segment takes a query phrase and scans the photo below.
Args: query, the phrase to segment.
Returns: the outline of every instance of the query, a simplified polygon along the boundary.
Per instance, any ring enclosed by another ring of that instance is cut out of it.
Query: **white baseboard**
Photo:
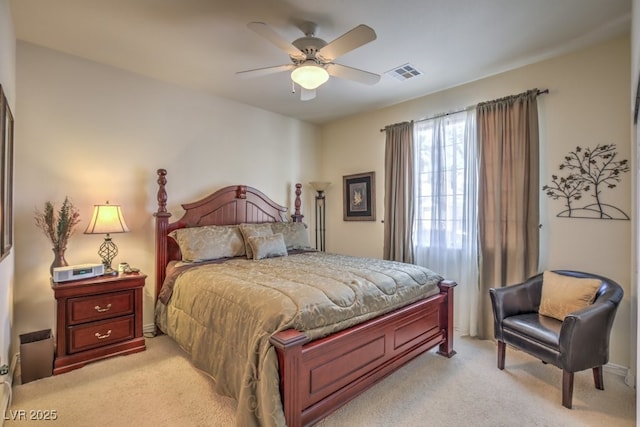
[[[0,410],[2,410],[2,418],[0,418],[0,427],[2,427],[11,403],[12,390],[12,386],[17,363],[19,359],[19,355],[17,352],[12,359],[8,374],[0,376]]]
[[[156,334],[156,328],[155,324],[145,324],[147,325],[143,325],[143,333],[146,337],[148,335],[155,336]]]

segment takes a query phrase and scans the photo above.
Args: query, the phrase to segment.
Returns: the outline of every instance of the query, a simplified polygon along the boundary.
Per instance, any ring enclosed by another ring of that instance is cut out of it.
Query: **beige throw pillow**
[[[248,240],[252,250],[254,260],[273,257],[287,256],[288,254],[283,236],[281,233],[264,236],[252,236],[248,238]]]
[[[287,250],[306,249],[312,249],[308,237],[306,225],[301,222],[275,222],[270,225],[274,234],[282,232],[287,249]]]
[[[588,306],[594,302],[597,292],[601,285],[601,280],[593,278],[579,278],[560,274],[549,271],[543,272],[543,280],[541,302],[539,310],[539,314],[554,318],[563,321],[567,315]]]
[[[240,230],[244,238],[246,254],[248,259],[252,259],[254,258],[252,249],[248,239],[251,237],[262,236],[266,236],[274,234],[271,228],[271,223],[258,223],[254,224],[244,223],[239,225]]]
[[[245,243],[238,227],[236,226],[213,226],[208,226],[184,228],[175,230],[169,234],[179,245],[182,256],[182,260],[186,262],[199,262],[229,257],[233,257],[245,255]]]

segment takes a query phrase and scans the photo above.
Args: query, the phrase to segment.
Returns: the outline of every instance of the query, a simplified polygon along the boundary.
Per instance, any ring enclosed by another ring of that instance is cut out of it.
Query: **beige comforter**
[[[276,353],[268,338],[275,332],[292,328],[305,332],[310,339],[315,339],[343,329],[438,292],[437,284],[442,278],[428,269],[408,264],[315,252],[261,260],[232,259],[223,263],[202,265],[185,269],[177,277],[172,289],[163,289],[166,305],[159,300],[156,310],[156,320],[161,330],[173,338],[190,354],[195,365],[215,378],[217,392],[235,398],[238,403],[236,426],[281,426],[285,424],[279,392],[279,380]]]

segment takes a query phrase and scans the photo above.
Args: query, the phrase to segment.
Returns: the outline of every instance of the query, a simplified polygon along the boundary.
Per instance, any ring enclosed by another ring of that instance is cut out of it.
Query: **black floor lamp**
[[[316,250],[325,251],[325,211],[326,207],[325,202],[325,191],[330,186],[330,182],[319,182],[316,181],[308,183],[313,187],[316,192],[315,201],[315,224]]]

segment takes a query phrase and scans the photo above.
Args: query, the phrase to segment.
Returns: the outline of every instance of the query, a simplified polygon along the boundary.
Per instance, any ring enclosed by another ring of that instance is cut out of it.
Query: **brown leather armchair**
[[[506,348],[508,344],[532,355],[545,363],[549,363],[563,370],[562,405],[568,408],[572,408],[573,382],[574,373],[587,369],[592,369],[596,389],[604,390],[602,367],[609,360],[609,337],[617,308],[623,297],[623,289],[619,284],[608,278],[578,271],[556,270],[555,273],[581,278],[596,278],[602,281],[593,304],[585,308],[570,314],[562,321],[538,314],[541,299],[543,274],[539,274],[520,284],[500,288],[490,289],[490,294],[494,317],[494,332],[498,345],[497,368],[504,369]]]

